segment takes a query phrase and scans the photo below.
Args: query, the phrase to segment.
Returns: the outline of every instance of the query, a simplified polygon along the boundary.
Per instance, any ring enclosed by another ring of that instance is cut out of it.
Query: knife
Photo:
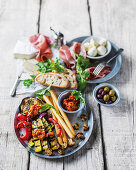
[[[14,97],[16,93],[16,89],[20,81],[20,78],[23,71],[21,71],[17,77],[11,90],[10,91],[10,96],[13,97]]]

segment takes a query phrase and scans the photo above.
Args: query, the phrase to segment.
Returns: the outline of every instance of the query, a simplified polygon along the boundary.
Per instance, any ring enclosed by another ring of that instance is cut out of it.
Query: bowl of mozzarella
[[[94,59],[100,59],[106,57],[111,51],[111,45],[110,41],[107,40],[103,38],[101,38],[94,36],[90,36],[89,38],[85,39],[82,43],[82,47],[85,51],[87,55],[87,58]]]

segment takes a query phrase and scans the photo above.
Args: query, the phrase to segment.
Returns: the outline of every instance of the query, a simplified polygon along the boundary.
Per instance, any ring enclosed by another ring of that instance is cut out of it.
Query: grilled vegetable
[[[75,141],[72,139],[68,139],[68,146],[70,146],[70,147],[74,145],[75,145]]]
[[[24,112],[28,112],[28,111],[31,107],[32,106],[36,104],[38,105],[42,105],[45,103],[39,98],[27,97],[28,98],[24,98],[22,101],[21,106],[21,112],[26,113]]]
[[[85,138],[84,134],[80,131],[78,131],[76,137],[78,138],[76,139],[81,139],[81,140]]]
[[[33,138],[31,138],[28,143],[28,145],[32,147],[34,145]]]
[[[80,129],[79,128],[79,124],[80,123],[76,122],[72,124],[72,127],[76,130]]]
[[[45,130],[49,125],[46,119],[43,117],[42,120]]]
[[[44,125],[41,119],[37,119],[37,127],[40,129],[44,129]]]
[[[51,148],[47,148],[49,149],[45,150],[45,153],[49,156],[53,155],[52,154],[52,149]]]
[[[86,121],[87,120],[87,116],[85,114],[81,114],[80,119],[81,117],[82,122]]]
[[[62,149],[58,149],[58,153],[61,155],[64,154],[64,150]]]
[[[85,123],[84,122],[83,129],[84,131],[88,131],[89,129],[88,125]]]
[[[54,126],[55,124],[58,129],[58,133],[59,132],[57,135],[57,136],[61,136],[61,128],[59,124],[52,118],[48,118],[48,120],[54,123]]]
[[[35,152],[41,152],[42,150],[41,141],[39,140],[35,141],[34,142],[35,148]]]
[[[56,150],[60,147],[58,143],[57,144],[57,140],[56,137],[54,137],[50,139],[50,143],[52,150]]]
[[[42,148],[43,150],[47,150],[49,147],[48,142],[49,141],[45,140],[41,142],[42,144]]]

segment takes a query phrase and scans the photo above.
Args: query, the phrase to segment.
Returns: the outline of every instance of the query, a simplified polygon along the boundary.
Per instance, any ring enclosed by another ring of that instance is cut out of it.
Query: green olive
[[[114,96],[115,95],[115,91],[114,90],[110,90],[109,94],[110,96]]]
[[[115,102],[117,97],[115,95],[111,97],[112,102]]]
[[[110,97],[109,96],[107,93],[106,95],[104,95],[103,99],[106,103],[108,101]]]
[[[109,90],[110,90],[108,86],[107,85],[104,89],[105,92],[109,92]]]

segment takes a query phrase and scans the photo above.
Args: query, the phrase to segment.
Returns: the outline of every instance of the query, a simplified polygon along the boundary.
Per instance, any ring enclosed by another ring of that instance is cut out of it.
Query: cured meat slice
[[[73,58],[76,59],[76,55],[74,54],[80,54],[81,50],[81,43],[75,42],[73,42],[70,48],[70,51]]]
[[[59,55],[61,59],[62,58],[63,59],[65,63],[68,68],[73,67],[74,64],[75,66],[75,61],[72,56],[70,52],[69,47],[66,45],[62,45],[62,46],[59,51]]]
[[[32,36],[29,38],[29,41],[32,43],[36,42],[40,35],[41,34],[36,34]]]
[[[44,61],[48,59],[46,58],[51,58],[52,56],[51,48],[49,46],[41,55],[41,61]]]
[[[62,58],[64,61],[67,67],[73,69],[74,71],[75,67],[75,65],[76,55],[74,54],[79,54],[81,51],[81,44],[77,42],[73,42],[71,46],[72,47],[70,47],[66,45],[62,45],[62,46],[59,51],[59,55],[61,59]]]
[[[96,67],[92,66],[94,67],[87,68],[86,71],[89,72],[89,78],[88,76],[87,80],[93,80],[105,77],[105,76],[111,72],[110,67],[108,66],[104,67],[103,70],[98,74],[100,75],[95,76],[93,73],[93,72]]]
[[[41,51],[39,52],[42,52],[49,47],[47,43],[46,37],[42,35],[40,35],[37,40],[33,43],[35,48],[39,50]]]
[[[29,40],[30,40],[30,41],[33,45],[35,48],[39,50],[39,52],[36,58],[37,61],[39,62],[44,61],[51,57],[52,57],[52,52],[50,47],[51,43],[52,43],[50,38],[41,34],[36,34],[32,36],[31,36]]]

